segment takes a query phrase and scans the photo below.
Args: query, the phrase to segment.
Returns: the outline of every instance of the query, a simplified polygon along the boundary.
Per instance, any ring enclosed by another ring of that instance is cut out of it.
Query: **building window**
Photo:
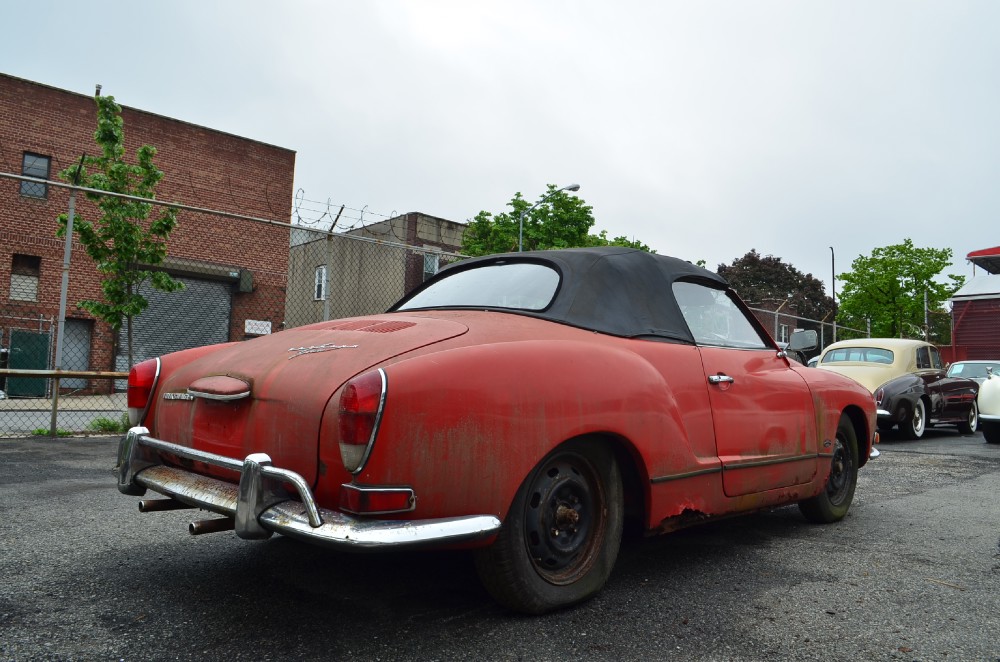
[[[12,260],[10,290],[10,299],[21,301],[37,301],[41,258],[37,256],[14,254]]]
[[[439,269],[439,255],[435,253],[424,253],[423,260],[423,281],[426,281],[437,273]]]
[[[788,343],[789,339],[789,329],[787,324],[780,324],[779,327],[779,336],[777,340],[784,343]]]
[[[314,300],[325,300],[327,297],[327,270],[325,265],[316,266],[314,284]]]
[[[50,169],[50,157],[27,152],[23,154],[22,171],[21,175],[42,179],[49,179]],[[22,196],[43,199],[47,198],[47,185],[41,183],[21,181],[20,186],[20,192]]]

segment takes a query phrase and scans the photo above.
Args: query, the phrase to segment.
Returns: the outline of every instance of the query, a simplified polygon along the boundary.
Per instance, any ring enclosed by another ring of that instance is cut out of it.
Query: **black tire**
[[[906,417],[899,424],[899,428],[904,438],[912,440],[918,439],[922,437],[926,429],[927,418],[925,406],[923,400],[918,398],[913,404]]]
[[[958,424],[958,428],[961,433],[967,435],[973,434],[977,431],[979,423],[978,418],[978,409],[977,404],[974,400],[973,402],[966,420]]]
[[[560,446],[539,463],[520,487],[497,538],[492,545],[476,552],[476,566],[482,582],[497,601],[514,610],[531,614],[539,614],[578,603],[595,595],[609,578],[619,550],[623,525],[623,489],[620,471],[611,448],[591,440],[577,440]]]
[[[1000,444],[1000,423],[989,422],[982,425],[982,429],[984,437],[987,443],[996,444]]]
[[[815,523],[829,523],[841,520],[847,513],[852,502],[857,483],[858,459],[858,445],[854,429],[849,418],[842,416],[838,426],[829,476],[824,490],[817,496],[798,502],[799,509],[808,520]]]

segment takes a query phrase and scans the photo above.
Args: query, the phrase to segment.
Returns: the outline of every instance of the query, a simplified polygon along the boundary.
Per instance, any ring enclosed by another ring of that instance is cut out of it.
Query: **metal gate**
[[[232,286],[226,282],[174,277],[185,284],[185,289],[177,292],[167,293],[154,289],[147,284],[140,288],[140,292],[149,302],[149,307],[133,321],[133,362],[136,363],[168,353],[211,344],[227,342],[229,338]],[[124,324],[119,335],[119,347],[116,359],[116,369],[124,372],[129,370],[127,355],[127,330]]]
[[[48,333],[33,332],[20,329],[11,329],[8,363],[11,369],[45,370],[49,368],[49,357],[50,337]],[[7,381],[7,395],[11,397],[45,397],[47,393],[47,380],[43,378],[10,377]]]

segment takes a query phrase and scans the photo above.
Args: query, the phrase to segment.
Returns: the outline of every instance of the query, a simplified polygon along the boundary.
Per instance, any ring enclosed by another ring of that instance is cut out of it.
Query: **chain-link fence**
[[[217,343],[239,341],[323,320],[383,312],[409,290],[456,258],[463,225],[421,214],[406,214],[340,234],[238,215],[174,205],[184,210],[179,220],[187,235],[172,235],[167,259],[152,269],[165,272],[181,286],[174,291],[156,290],[148,279],[137,288],[149,304],[143,312],[116,329],[90,312],[85,300],[101,300],[101,275],[78,240],[69,244],[55,236],[55,224],[29,238],[0,229],[0,379],[0,436],[116,434],[127,428],[125,378],[129,365],[172,352]]]
[[[864,330],[842,326],[826,320],[818,320],[799,316],[784,312],[754,307],[750,307],[758,319],[768,329],[774,339],[780,343],[788,343],[793,333],[799,330],[813,330],[817,332],[818,338],[818,344],[816,348],[806,353],[807,358],[817,355],[826,347],[834,342],[841,340],[870,337],[870,327]]]

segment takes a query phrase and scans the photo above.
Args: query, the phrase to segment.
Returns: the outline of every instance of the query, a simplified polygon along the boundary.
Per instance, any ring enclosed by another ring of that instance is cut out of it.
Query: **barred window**
[[[9,300],[26,301],[37,301],[41,258],[37,256],[14,254],[12,259],[10,289]]]
[[[326,300],[327,296],[327,271],[325,265],[316,266],[314,284],[314,300]]]
[[[42,179],[49,179],[50,168],[51,162],[50,157],[28,152],[23,153],[22,171],[21,175]],[[35,182],[20,181],[20,192],[22,196],[43,199],[47,198],[47,185]]]

